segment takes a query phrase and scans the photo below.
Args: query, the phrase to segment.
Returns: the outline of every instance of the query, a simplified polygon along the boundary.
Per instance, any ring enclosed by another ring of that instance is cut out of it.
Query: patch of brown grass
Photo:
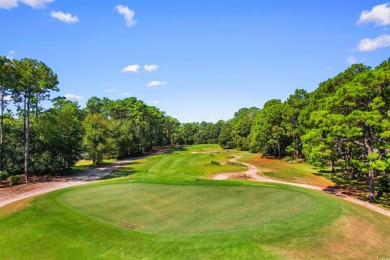
[[[373,225],[361,217],[353,216],[344,216],[331,225],[325,233],[321,234],[312,241],[295,241],[289,245],[279,249],[281,254],[290,259],[376,259],[380,259],[390,256],[390,251],[389,247],[390,241],[389,232],[385,232],[384,229],[377,225]]]
[[[28,207],[33,199],[38,196],[34,196],[32,197],[26,198],[15,202],[4,206],[0,208],[0,217],[2,217],[10,215],[16,212]]]
[[[255,166],[260,169],[262,173],[267,176],[278,180],[287,181],[297,183],[313,185],[323,188],[334,185],[333,182],[323,177],[315,175],[315,170],[310,166],[306,164],[299,163],[295,164],[290,164],[282,160],[271,158],[264,157],[260,155],[254,155],[247,159],[246,162]]]

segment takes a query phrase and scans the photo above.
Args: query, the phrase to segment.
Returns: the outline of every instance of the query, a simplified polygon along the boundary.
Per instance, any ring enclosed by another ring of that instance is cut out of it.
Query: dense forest
[[[305,159],[309,163],[322,168],[329,167],[332,173],[336,174],[336,167],[342,170],[344,178],[368,182],[370,202],[389,190],[390,150],[390,59],[384,62],[374,69],[360,64],[355,64],[335,77],[321,83],[314,92],[308,93],[302,89],[298,89],[285,101],[274,99],[266,102],[262,108],[243,108],[236,112],[231,120],[214,123],[181,123],[153,106],[149,106],[134,97],[117,100],[93,97],[88,100],[85,108],[81,108],[78,104],[62,97],[51,98],[52,93],[58,91],[57,75],[44,63],[31,59],[11,60],[0,55],[0,103],[1,111],[0,134],[0,178],[4,179],[21,174],[58,174],[68,170],[81,158],[92,159],[94,164],[99,164],[103,158],[118,158],[145,153],[156,147],[177,144],[185,145],[190,144],[217,143],[226,148],[233,148],[266,154],[279,158],[296,159]],[[45,99],[53,103],[51,109],[44,109],[40,106]],[[14,109],[8,108],[12,102]]]

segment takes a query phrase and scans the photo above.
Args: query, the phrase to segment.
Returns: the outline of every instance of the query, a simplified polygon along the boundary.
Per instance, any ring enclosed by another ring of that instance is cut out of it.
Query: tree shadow
[[[131,167],[122,167],[124,168],[119,168],[115,170],[115,171],[108,175],[107,175],[100,179],[103,180],[113,179],[116,178],[129,176],[134,174],[138,172],[138,171]]]
[[[170,147],[165,149],[163,153],[166,154],[171,154],[178,151],[187,151],[187,148],[183,146],[172,146]]]

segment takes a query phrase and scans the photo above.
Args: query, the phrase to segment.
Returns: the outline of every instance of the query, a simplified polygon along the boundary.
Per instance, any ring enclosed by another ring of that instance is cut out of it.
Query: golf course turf
[[[9,215],[0,216],[0,259],[7,259],[163,259],[283,259],[290,258],[309,259],[377,259],[390,256],[390,219],[372,211],[320,192],[281,184],[270,184],[241,181],[212,181],[201,177],[222,171],[234,171],[243,166],[210,164],[210,160],[224,164],[232,154],[217,150],[217,146],[194,146],[187,150],[140,159],[118,171],[119,176],[130,172],[134,177],[130,187],[129,177],[117,178],[82,186],[59,190],[34,199],[29,206]],[[198,148],[201,153],[193,153]]]

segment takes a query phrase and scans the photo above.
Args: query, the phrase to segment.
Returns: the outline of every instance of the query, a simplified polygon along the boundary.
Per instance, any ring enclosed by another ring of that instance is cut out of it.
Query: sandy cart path
[[[146,156],[143,156],[141,157],[133,157],[126,159],[117,161],[110,165],[106,166],[99,167],[86,169],[76,174],[54,179],[54,181],[41,182],[35,183],[31,183],[27,186],[23,185],[14,186],[13,190],[9,188],[4,188],[0,190],[0,207],[1,207],[20,200],[64,188],[82,185],[95,181],[99,180],[106,176],[110,174],[116,169],[124,165],[129,164],[133,160],[142,158]],[[163,153],[163,150],[154,153],[147,156],[159,154]]]
[[[323,191],[329,194],[329,190],[316,186],[306,184],[302,184],[282,181],[266,177],[261,174],[261,170],[255,166],[250,164],[236,161],[242,156],[236,156],[230,160],[231,162],[240,163],[248,167],[248,170],[244,172],[222,173],[216,174],[213,177],[214,180],[240,179],[245,179],[262,182],[277,183],[290,185],[300,187],[316,190]],[[368,202],[363,201],[340,193],[330,193],[345,200],[362,206],[377,212],[386,216],[390,217],[390,211],[386,210]]]

